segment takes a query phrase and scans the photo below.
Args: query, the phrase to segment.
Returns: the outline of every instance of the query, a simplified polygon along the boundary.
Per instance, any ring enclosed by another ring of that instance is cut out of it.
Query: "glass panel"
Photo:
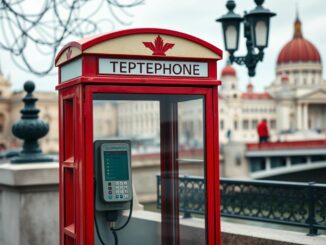
[[[291,158],[290,156],[291,164],[292,165],[303,164],[307,163],[307,157],[305,156],[292,156]]]
[[[250,172],[254,172],[261,171],[265,170],[266,166],[265,168],[265,158],[257,157],[252,157],[254,158],[250,158]]]
[[[285,167],[286,165],[286,158],[284,157],[272,157],[270,158],[271,162],[271,168]]]
[[[180,217],[179,221],[180,225],[180,244],[206,244],[205,239],[205,188],[205,153],[204,134],[205,130],[204,121],[204,99],[202,98],[187,100],[178,103],[178,148],[179,182],[179,199]],[[196,225],[197,229],[191,232],[187,224],[191,224]]]
[[[133,211],[128,225],[123,229],[117,232],[119,244],[125,245],[134,244],[161,244],[161,211],[157,206],[157,176],[160,172],[160,101],[149,98],[154,96],[127,96],[132,99],[128,101],[126,95],[95,94],[93,102],[93,130],[94,140],[131,140],[131,154],[132,182],[134,194]],[[96,212],[97,222],[98,229],[95,227],[94,233],[96,244],[101,244],[98,238],[99,235],[106,244],[114,244],[114,237],[105,219],[109,212]],[[115,227],[120,227],[126,222],[130,211],[128,209],[119,214]],[[128,169],[123,167],[116,169],[112,169],[119,166],[113,166],[107,171],[114,171],[117,173]],[[108,161],[123,157],[119,151],[117,156],[113,155],[107,159]],[[124,171],[122,177],[126,177],[129,174]]]
[[[256,40],[256,46],[259,47],[265,47],[267,43],[267,29],[266,22],[264,21],[258,21],[256,24],[255,30]]]
[[[230,50],[236,50],[237,48],[237,31],[235,26],[231,25],[227,27],[226,32],[226,37],[227,43],[226,41],[227,48],[225,49]]]
[[[129,94],[95,94],[93,98],[93,128],[94,141],[100,139],[131,140],[132,148],[131,155],[132,179],[134,191],[134,207],[129,224],[118,233],[119,244],[163,244],[189,244],[206,244],[205,187],[205,153],[204,134],[205,130],[204,113],[204,98],[200,96],[185,95]],[[98,236],[101,236],[110,245],[113,241],[113,233],[108,229],[107,218],[112,218],[112,214],[105,212],[96,212],[96,218],[98,224],[94,231],[96,241],[100,243]],[[126,221],[130,212],[126,209],[123,213],[119,212],[117,226],[122,226]]]
[[[311,157],[311,162],[322,162],[326,160],[326,156],[324,155],[314,155],[312,156]]]

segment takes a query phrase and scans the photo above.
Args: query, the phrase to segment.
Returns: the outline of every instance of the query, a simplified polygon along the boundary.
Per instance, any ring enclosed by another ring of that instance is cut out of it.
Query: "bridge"
[[[309,181],[326,182],[325,171],[326,173],[326,140],[313,140],[311,141],[276,142],[257,144],[247,144],[246,149],[245,156],[248,162],[249,172],[250,179],[271,179],[284,180]]]
[[[326,140],[310,140],[307,141],[268,142],[259,144],[255,143],[246,144],[233,142],[224,146],[221,150],[224,160],[221,165],[221,173],[222,177],[248,179],[265,179],[274,180],[308,182],[312,181],[326,183]]]

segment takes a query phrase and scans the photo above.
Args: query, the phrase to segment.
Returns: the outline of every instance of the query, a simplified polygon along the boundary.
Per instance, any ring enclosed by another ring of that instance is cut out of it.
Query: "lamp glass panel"
[[[266,22],[261,20],[261,21],[256,22],[255,31],[256,41],[255,45],[258,47],[266,47],[267,43],[267,26]]]
[[[237,30],[235,26],[233,25],[229,25],[231,26],[227,26],[225,33],[226,37],[226,49],[229,50],[236,50],[237,48]]]

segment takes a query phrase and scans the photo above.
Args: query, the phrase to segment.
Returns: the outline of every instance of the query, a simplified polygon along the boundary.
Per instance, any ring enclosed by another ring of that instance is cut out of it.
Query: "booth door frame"
[[[123,85],[119,86],[115,85],[85,85],[84,106],[84,113],[85,122],[84,126],[85,138],[85,148],[84,155],[85,159],[84,172],[85,180],[83,188],[86,196],[85,210],[83,219],[86,226],[85,231],[86,244],[94,244],[94,226],[93,177],[93,129],[93,112],[93,93],[128,94],[151,94],[184,95],[200,95],[204,96],[205,136],[204,134],[205,144],[205,153],[206,205],[206,244],[211,245],[215,245],[220,244],[220,215],[219,186],[219,157],[218,134],[218,95],[217,86],[198,87],[162,86],[137,86]],[[162,245],[170,245],[171,241],[167,233],[172,230],[162,224],[162,237],[167,238],[162,241]],[[173,227],[178,227],[178,217],[173,218]],[[162,213],[169,211],[162,203]],[[176,197],[172,195],[174,202],[178,201]],[[173,240],[177,242],[172,244],[178,245],[178,239]],[[175,217],[178,211],[173,213]],[[166,199],[162,195],[162,199]],[[162,215],[162,223],[164,220]]]

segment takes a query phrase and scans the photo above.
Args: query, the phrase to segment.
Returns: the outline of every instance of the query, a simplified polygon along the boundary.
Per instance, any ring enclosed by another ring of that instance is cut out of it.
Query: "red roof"
[[[221,77],[222,76],[236,76],[236,72],[234,68],[230,65],[228,64],[229,65],[225,66],[223,70],[222,71]]]
[[[241,94],[241,99],[246,99],[251,100],[249,99],[256,100],[261,100],[272,99],[272,97],[269,93],[265,92],[261,93],[247,92]]]
[[[294,25],[295,29],[293,39],[286,44],[282,49],[278,57],[277,64],[293,62],[321,62],[321,60],[319,52],[315,46],[312,43],[305,39],[303,37],[301,29],[301,21],[297,18]]]
[[[266,150],[295,149],[305,149],[310,148],[308,149],[315,148],[325,148],[326,146],[326,140],[309,140],[305,141],[297,141],[277,142],[269,142],[258,144],[260,143],[254,143],[246,144],[247,150],[250,151],[262,150]]]
[[[73,41],[68,43],[60,50],[55,59],[56,64],[62,54],[67,48],[72,47],[79,49],[83,52],[84,50],[104,41],[124,36],[136,34],[152,34],[152,33],[169,35],[177,37],[191,41],[205,47],[209,50],[215,53],[222,58],[223,54],[222,50],[203,40],[188,34],[172,30],[157,28],[133,28],[135,29],[130,29],[113,32],[82,39],[78,41]]]

